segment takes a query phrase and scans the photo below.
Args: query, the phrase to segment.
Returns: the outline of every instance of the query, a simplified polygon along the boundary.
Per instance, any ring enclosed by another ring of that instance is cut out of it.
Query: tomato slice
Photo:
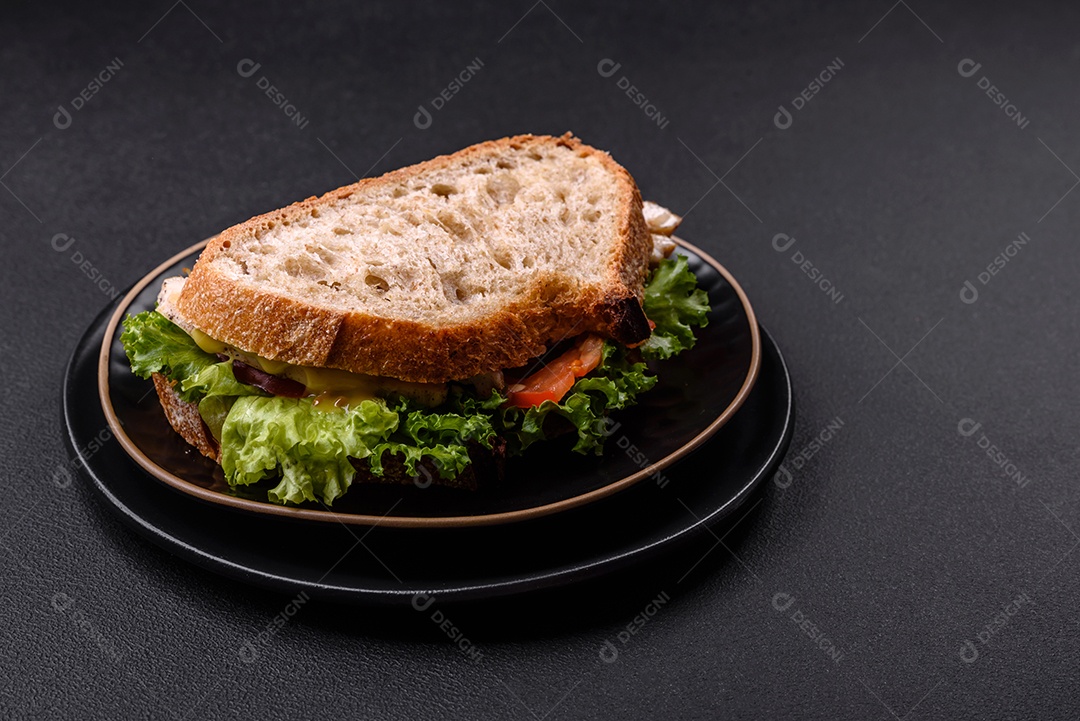
[[[571,362],[575,377],[582,377],[600,365],[602,359],[603,345],[603,340],[600,336],[590,333],[583,336],[578,342],[575,347],[578,353],[577,359]]]
[[[597,367],[602,360],[603,338],[594,334],[584,334],[570,349],[537,371],[511,387],[508,393],[508,404],[521,408],[529,408],[550,400],[557,403],[562,399],[574,384],[576,379],[585,375]]]

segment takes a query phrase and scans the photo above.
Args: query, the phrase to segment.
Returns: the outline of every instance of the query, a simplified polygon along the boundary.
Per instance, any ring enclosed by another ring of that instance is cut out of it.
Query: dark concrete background
[[[291,4],[286,7],[168,1],[106,8],[21,3],[5,6],[0,32],[3,91],[0,107],[0,237],[11,254],[0,267],[5,311],[0,332],[7,381],[0,437],[5,459],[0,534],[3,669],[0,716],[18,718],[390,717],[395,718],[1068,718],[1077,713],[1080,492],[1075,488],[1078,254],[1072,230],[1077,213],[1080,10],[1067,3],[810,3],[586,5],[543,0],[468,8],[448,3]],[[63,368],[81,332],[109,298],[174,252],[250,216],[346,183],[503,134],[567,131],[609,151],[634,174],[645,196],[688,215],[682,234],[720,259],[740,280],[791,363],[800,415],[784,482],[769,484],[728,552],[716,547],[608,665],[597,653],[677,577],[709,549],[690,550],[640,577],[573,596],[458,619],[484,658],[467,659],[423,618],[392,619],[312,604],[262,647],[255,664],[237,664],[238,653],[289,601],[188,567],[121,527],[83,485],[53,482],[66,457],[58,408]],[[478,58],[481,69],[420,130],[413,116]],[[841,67],[781,130],[773,117],[838,60]],[[306,121],[299,128],[258,87],[260,77],[275,85]],[[77,111],[71,101],[111,64],[119,70]],[[618,85],[632,83],[666,120],[660,128]],[[1012,121],[979,84],[996,86],[1025,122]],[[978,275],[1005,252],[1007,262],[983,284]],[[811,267],[836,289],[832,298],[807,274]],[[245,58],[262,65],[250,78],[236,71]],[[621,65],[609,78],[597,71],[605,58]],[[974,303],[961,300],[966,280],[979,292]],[[62,105],[71,117],[63,130],[53,121]],[[61,251],[52,248],[57,233],[75,240]]]

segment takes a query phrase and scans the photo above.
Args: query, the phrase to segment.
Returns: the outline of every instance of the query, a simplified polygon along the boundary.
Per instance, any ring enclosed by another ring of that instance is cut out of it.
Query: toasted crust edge
[[[196,404],[182,400],[175,390],[173,382],[160,373],[153,373],[152,378],[154,386],[168,422],[181,437],[205,456],[218,463],[221,461],[219,445],[210,432],[202,418]]]
[[[521,365],[543,353],[548,343],[582,332],[597,332],[629,345],[647,338],[649,330],[640,304],[652,243],[642,212],[642,197],[630,173],[603,151],[597,150],[567,133],[561,137],[522,135],[489,141],[326,193],[260,216],[228,229],[212,240],[200,256],[176,304],[190,322],[215,339],[266,358],[301,365],[325,367],[420,382],[442,382]],[[559,301],[560,285],[556,277],[539,282],[528,297],[485,318],[462,324],[440,327],[318,307],[235,283],[211,270],[210,265],[230,241],[287,219],[292,219],[374,185],[390,183],[445,165],[469,155],[552,143],[598,159],[618,180],[619,234],[622,240],[603,286],[580,298]]]

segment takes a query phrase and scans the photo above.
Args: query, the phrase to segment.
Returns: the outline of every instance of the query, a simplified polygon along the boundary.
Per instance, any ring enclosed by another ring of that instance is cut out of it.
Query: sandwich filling
[[[424,474],[453,480],[468,469],[477,453],[521,454],[536,442],[563,433],[574,436],[574,452],[601,454],[610,426],[607,414],[634,404],[638,395],[657,383],[650,366],[695,345],[693,327],[707,324],[709,301],[683,256],[666,257],[675,246],[667,237],[679,223],[676,215],[651,212],[647,203],[646,214],[655,239],[654,266],[645,283],[642,307],[653,329],[649,338],[634,349],[589,333],[559,342],[534,363],[518,369],[495,369],[481,376],[447,383],[415,383],[330,369],[292,365],[258,357],[210,338],[175,313],[171,300],[183,279],[169,279],[162,289],[157,310],[126,317],[121,339],[134,372],[141,377],[165,376],[180,399],[194,405],[218,447],[218,457],[229,485],[236,489],[261,484],[271,501],[284,504],[318,502],[328,506],[345,493],[360,469],[382,478],[391,459],[414,478]]]

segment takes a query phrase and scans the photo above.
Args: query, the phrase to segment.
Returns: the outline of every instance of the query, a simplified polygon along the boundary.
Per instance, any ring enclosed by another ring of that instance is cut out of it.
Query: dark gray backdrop
[[[4,469],[0,529],[3,717],[208,717],[587,718],[1040,718],[1076,716],[1079,493],[1076,489],[1077,251],[1080,151],[1077,136],[1080,12],[1068,3],[813,3],[585,5],[549,0],[502,3],[472,11],[453,3],[217,7],[201,0],[166,1],[111,8],[7,5],[0,28],[0,235],[3,239]],[[635,577],[529,603],[454,616],[483,658],[468,659],[419,613],[398,617],[308,604],[246,664],[243,651],[289,601],[191,568],[138,538],[112,518],[80,480],[68,485],[58,405],[64,364],[83,329],[110,298],[164,258],[225,227],[294,200],[478,141],[521,132],[566,132],[608,150],[634,174],[645,196],[688,214],[682,235],[715,255],[738,277],[791,363],[799,412],[786,472],[769,484],[722,547],[708,540]],[[642,625],[633,621],[662,590],[671,598]],[[614,664],[599,657],[606,640],[621,649]],[[273,84],[287,102],[271,100],[260,86]],[[431,116],[424,130],[414,121],[422,105]]]

